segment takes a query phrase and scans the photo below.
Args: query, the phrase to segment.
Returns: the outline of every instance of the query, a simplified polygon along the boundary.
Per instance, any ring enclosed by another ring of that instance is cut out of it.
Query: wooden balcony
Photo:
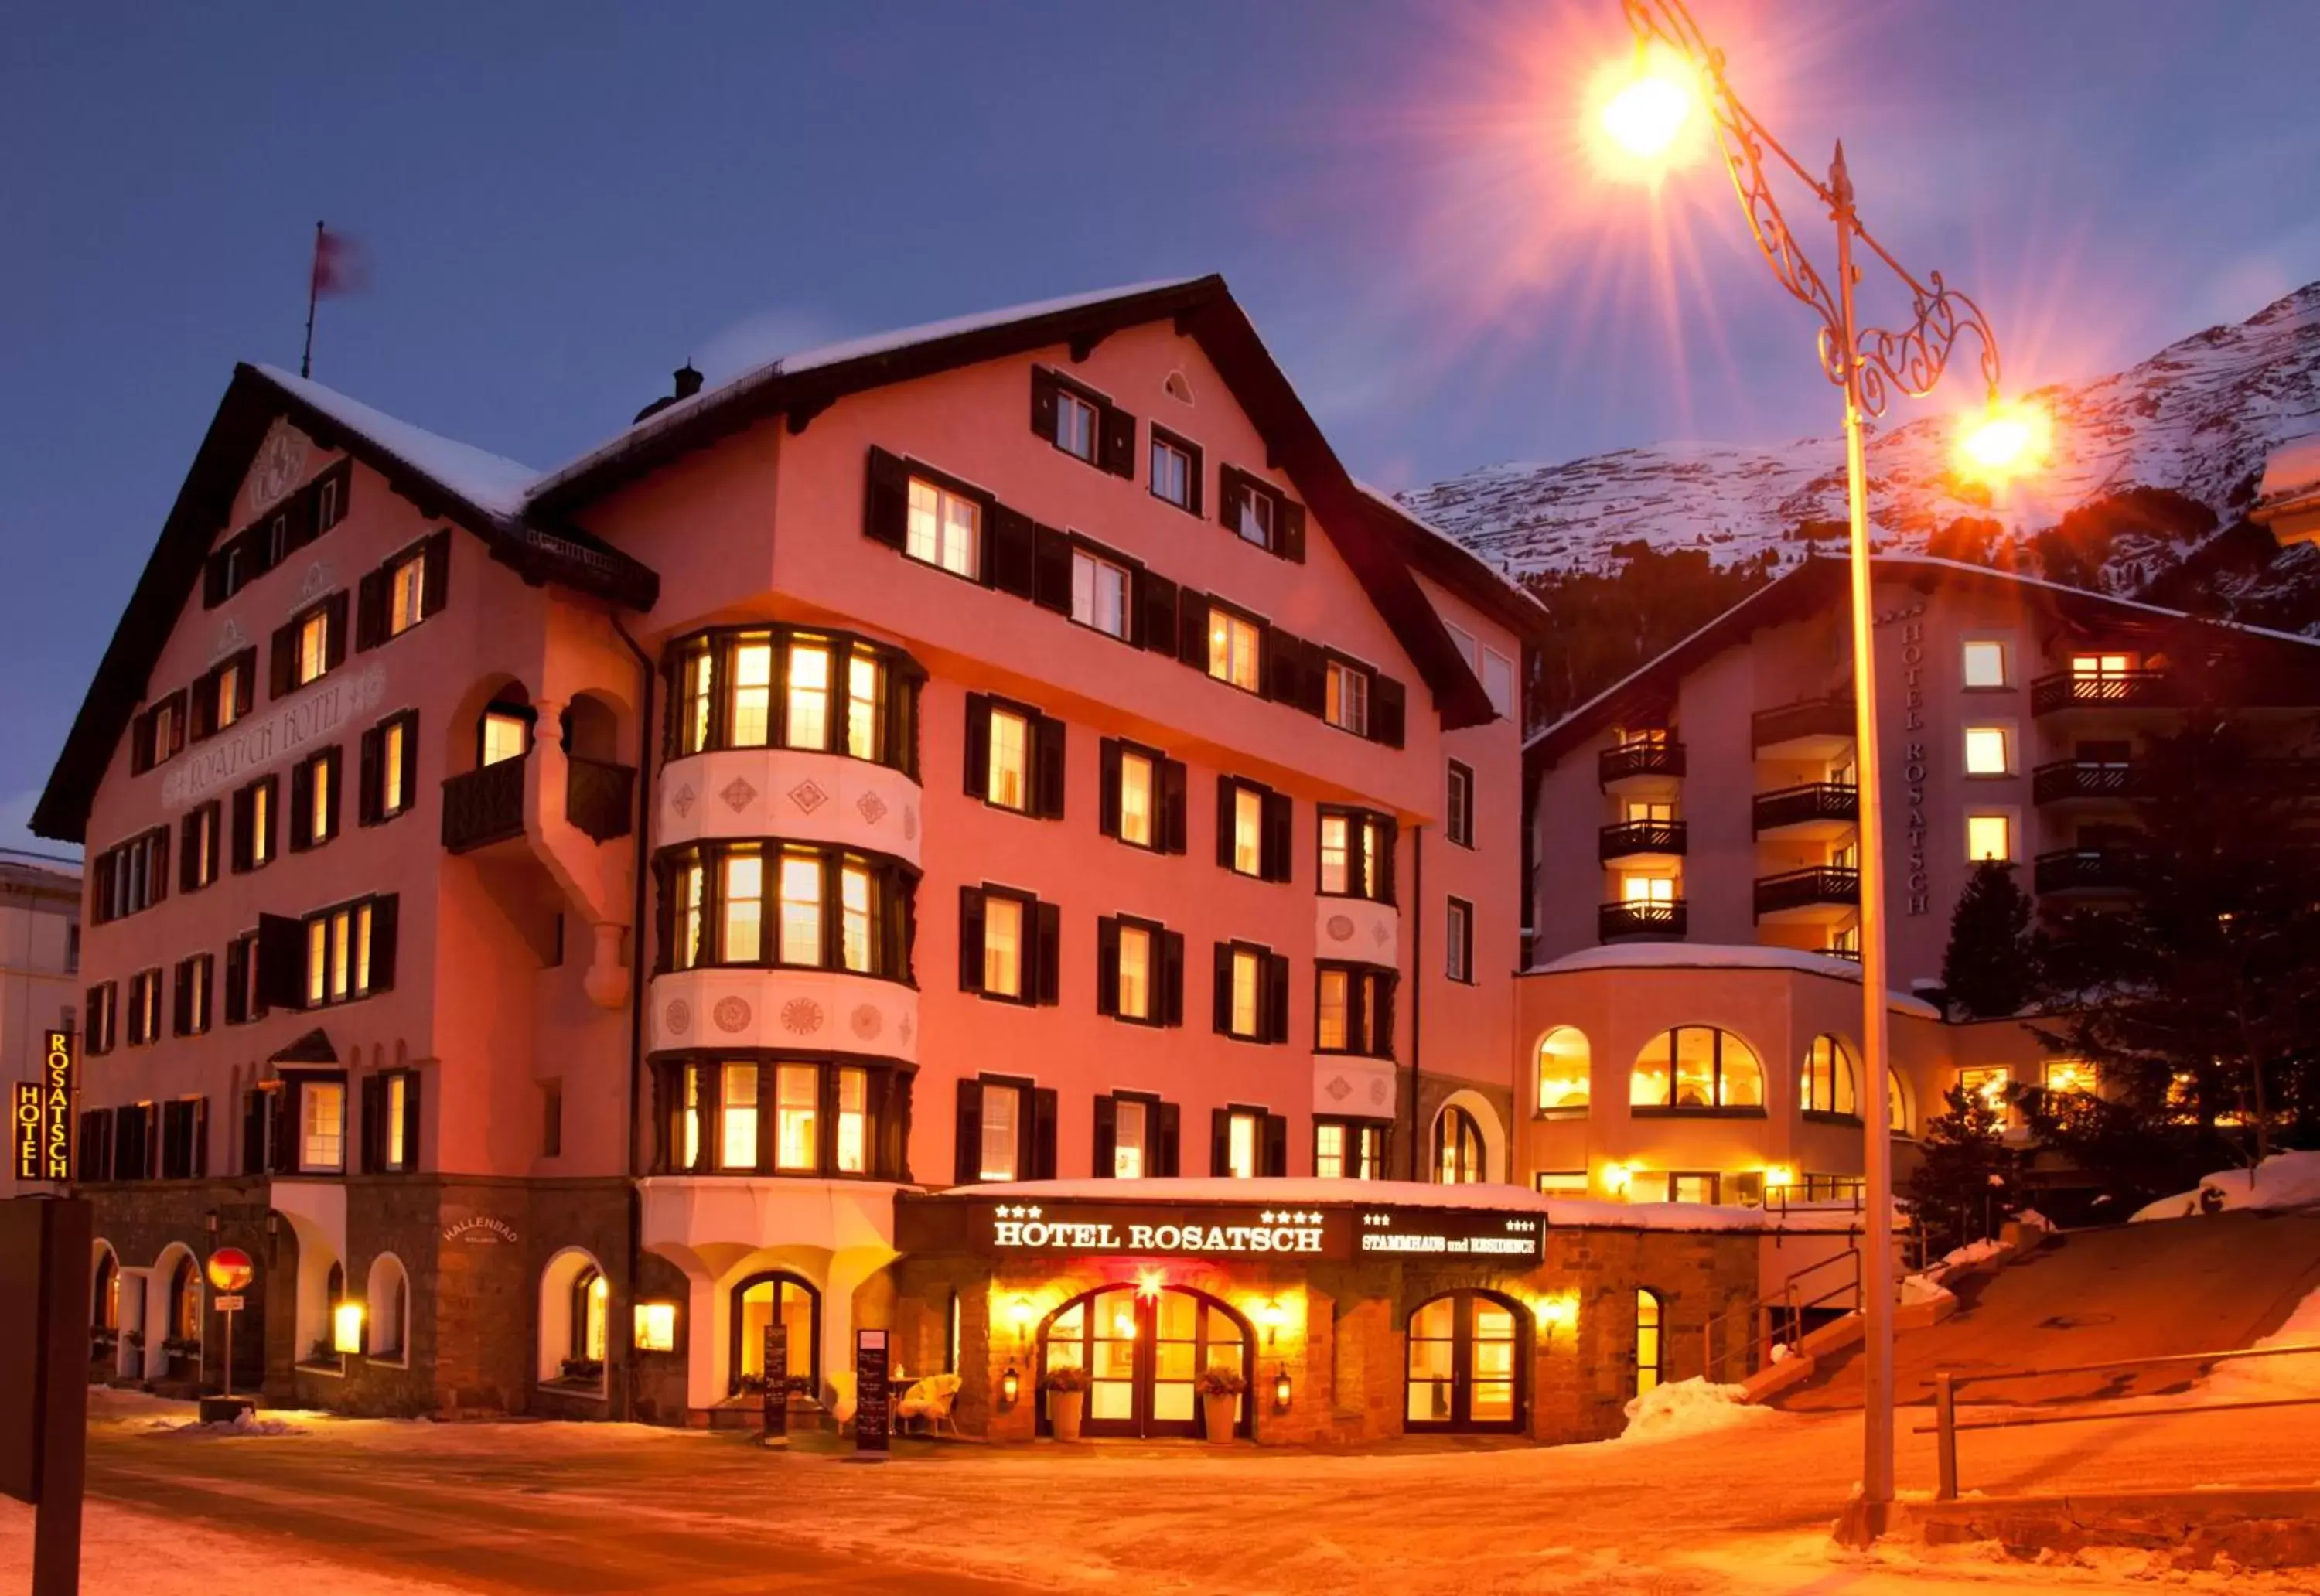
[[[1599,940],[1606,942],[1631,939],[1680,939],[1687,935],[1688,923],[1687,904],[1681,900],[1653,902],[1640,901],[1603,903],[1599,909]]]
[[[1833,751],[1837,746],[1851,743],[1855,734],[1855,707],[1850,691],[1755,712],[1752,717],[1752,745],[1760,757],[1773,749],[1801,755]]]
[[[1796,917],[1800,912],[1857,907],[1860,900],[1859,871],[1849,867],[1820,866],[1786,872],[1756,880],[1754,887],[1754,914],[1759,919],[1778,916]]]
[[[1645,855],[1681,857],[1687,849],[1688,825],[1683,821],[1636,821],[1603,826],[1600,830],[1599,858],[1603,861]]]
[[[1754,829],[1757,834],[1808,829],[1832,831],[1858,821],[1859,802],[1858,788],[1849,784],[1820,782],[1806,784],[1758,794],[1754,798]]]
[[[634,829],[634,795],[637,770],[630,766],[574,757],[567,759],[566,794],[566,818],[575,828],[599,843],[630,835]]]
[[[2066,759],[2038,766],[2033,775],[2033,800],[2041,805],[2081,801],[2124,800],[2135,792],[2138,773],[2130,762]]]
[[[2107,895],[2134,892],[2140,885],[2143,862],[2140,853],[2127,848],[2098,847],[2059,850],[2038,855],[2034,866],[2035,889],[2040,895]]]
[[[2142,669],[2092,675],[2064,671],[2039,678],[2032,684],[2032,704],[2034,715],[2044,716],[2072,709],[2088,708],[2143,709],[2176,707],[2177,700],[2169,674],[2161,670]]]
[[[1599,755],[1599,783],[1606,788],[1633,778],[1645,776],[1681,778],[1685,773],[1685,745],[1665,738],[1641,738],[1606,748]]]
[[[464,853],[522,835],[524,829],[524,790],[528,760],[513,757],[448,778],[443,784],[442,844],[451,853]]]

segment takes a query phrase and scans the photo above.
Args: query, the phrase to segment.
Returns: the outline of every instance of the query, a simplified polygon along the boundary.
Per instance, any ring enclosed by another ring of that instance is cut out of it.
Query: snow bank
[[[2252,1182],[2246,1168],[2214,1172],[2204,1176],[2196,1189],[2157,1200],[2134,1213],[2130,1223],[2196,1217],[2211,1207],[2222,1210],[2279,1210],[2320,1206],[2320,1151],[2296,1151],[2274,1155],[2256,1168]]]
[[[1626,1404],[1627,1427],[1618,1442],[1649,1442],[1679,1439],[1759,1422],[1772,1418],[1773,1410],[1748,1403],[1744,1385],[1710,1383],[1703,1376],[1662,1384]]]
[[[2308,1355],[2236,1360],[2216,1365],[2207,1381],[2201,1401],[2252,1401],[2301,1397],[2320,1398],[2320,1350]],[[2306,1296],[2278,1331],[2253,1343],[2252,1347],[2320,1347],[2320,1289]]]
[[[277,1535],[249,1536],[223,1532],[180,1517],[145,1513],[92,1498],[84,1505],[81,1589],[84,1596],[213,1596],[248,1583],[276,1591],[329,1592],[329,1596],[453,1596],[472,1587],[402,1576],[337,1556],[329,1547]],[[0,1590],[21,1591],[29,1588],[34,1508],[0,1497]]]

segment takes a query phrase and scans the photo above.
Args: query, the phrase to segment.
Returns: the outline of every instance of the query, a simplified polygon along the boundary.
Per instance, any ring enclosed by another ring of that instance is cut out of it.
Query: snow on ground
[[[2306,1355],[2243,1359],[2216,1364],[2207,1381],[2200,1401],[2252,1401],[2306,1397],[2320,1399],[2320,1349]],[[2315,1291],[2304,1298],[2279,1330],[2252,1344],[2252,1349],[2292,1347],[2320,1347],[2320,1291]]]
[[[84,1508],[81,1591],[84,1596],[214,1596],[247,1583],[249,1572],[261,1572],[265,1589],[287,1593],[328,1592],[330,1596],[435,1596],[468,1588],[418,1580],[349,1563],[341,1555],[282,1536],[247,1537],[135,1510],[102,1501],[90,1501]],[[34,1508],[0,1497],[0,1590],[21,1591],[30,1587]]]
[[[1774,1410],[1749,1404],[1745,1386],[1710,1383],[1701,1376],[1664,1383],[1626,1404],[1627,1427],[1618,1440],[1622,1443],[1672,1441],[1770,1419]]]
[[[2252,1172],[2243,1167],[2205,1174],[2196,1189],[2157,1200],[2133,1214],[2131,1223],[2197,1217],[2211,1204],[2225,1210],[2277,1210],[2320,1207],[2320,1151],[2292,1151],[2274,1155]]]

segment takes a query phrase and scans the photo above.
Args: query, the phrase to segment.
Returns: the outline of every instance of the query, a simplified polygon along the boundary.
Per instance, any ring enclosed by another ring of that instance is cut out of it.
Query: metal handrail
[[[1956,1436],[1958,1431],[2098,1421],[2116,1419],[2168,1417],[2187,1413],[2233,1411],[2290,1406],[2320,1405],[2320,1396],[2274,1399],[2084,1413],[2042,1414],[1958,1422],[1955,1411],[1955,1392],[1963,1385],[2182,1365],[2207,1365],[2262,1357],[2320,1353],[2320,1342],[2285,1347],[2244,1348],[2189,1354],[2158,1355],[2038,1370],[2001,1371],[1962,1375],[1944,1370],[1934,1374],[1935,1424],[1917,1427],[1915,1433],[1936,1435],[1937,1474],[1936,1501],[1957,1501],[1959,1490]]]
[[[1785,1324],[1785,1343],[1792,1346],[1801,1338],[1801,1314],[1850,1292],[1858,1293],[1862,1286],[1862,1249],[1858,1244],[1795,1271],[1771,1293],[1762,1293],[1709,1315],[1704,1328],[1703,1374],[1714,1383],[1720,1366],[1728,1365],[1737,1351],[1747,1350],[1753,1365],[1760,1331],[1766,1348],[1773,1343],[1772,1327]],[[1799,1283],[1833,1265],[1850,1262],[1853,1266],[1847,1280],[1808,1298],[1799,1298]],[[1718,1335],[1718,1328],[1745,1313],[1745,1338]],[[1726,1343],[1720,1356],[1716,1345],[1719,1338]],[[1752,1365],[1740,1370],[1743,1377],[1755,1372]]]

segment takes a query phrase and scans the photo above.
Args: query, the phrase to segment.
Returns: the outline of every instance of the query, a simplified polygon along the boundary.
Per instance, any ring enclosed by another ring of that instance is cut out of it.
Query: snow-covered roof
[[[414,426],[313,381],[261,364],[256,369],[273,384],[368,440],[380,449],[488,514],[511,521],[520,516],[539,474],[531,467]]]
[[[1522,972],[1527,975],[1548,975],[1610,969],[1659,969],[1680,968],[1785,970],[1861,983],[1862,971],[1853,961],[1804,950],[1757,945],[1703,944],[1686,942],[1640,942],[1584,948]],[[1889,1009],[1915,1016],[1939,1020],[1942,1011],[1922,999],[1888,991]]]
[[[935,1200],[1022,1202],[1099,1202],[1154,1205],[1212,1202],[1246,1205],[1359,1204],[1542,1213],[1551,1226],[1687,1231],[1844,1231],[1860,1227],[1862,1216],[1850,1207],[1777,1211],[1740,1206],[1663,1202],[1628,1202],[1549,1196],[1516,1185],[1308,1178],[1165,1177],[1143,1179],[1078,1179],[985,1183],[956,1187],[929,1194]]]

